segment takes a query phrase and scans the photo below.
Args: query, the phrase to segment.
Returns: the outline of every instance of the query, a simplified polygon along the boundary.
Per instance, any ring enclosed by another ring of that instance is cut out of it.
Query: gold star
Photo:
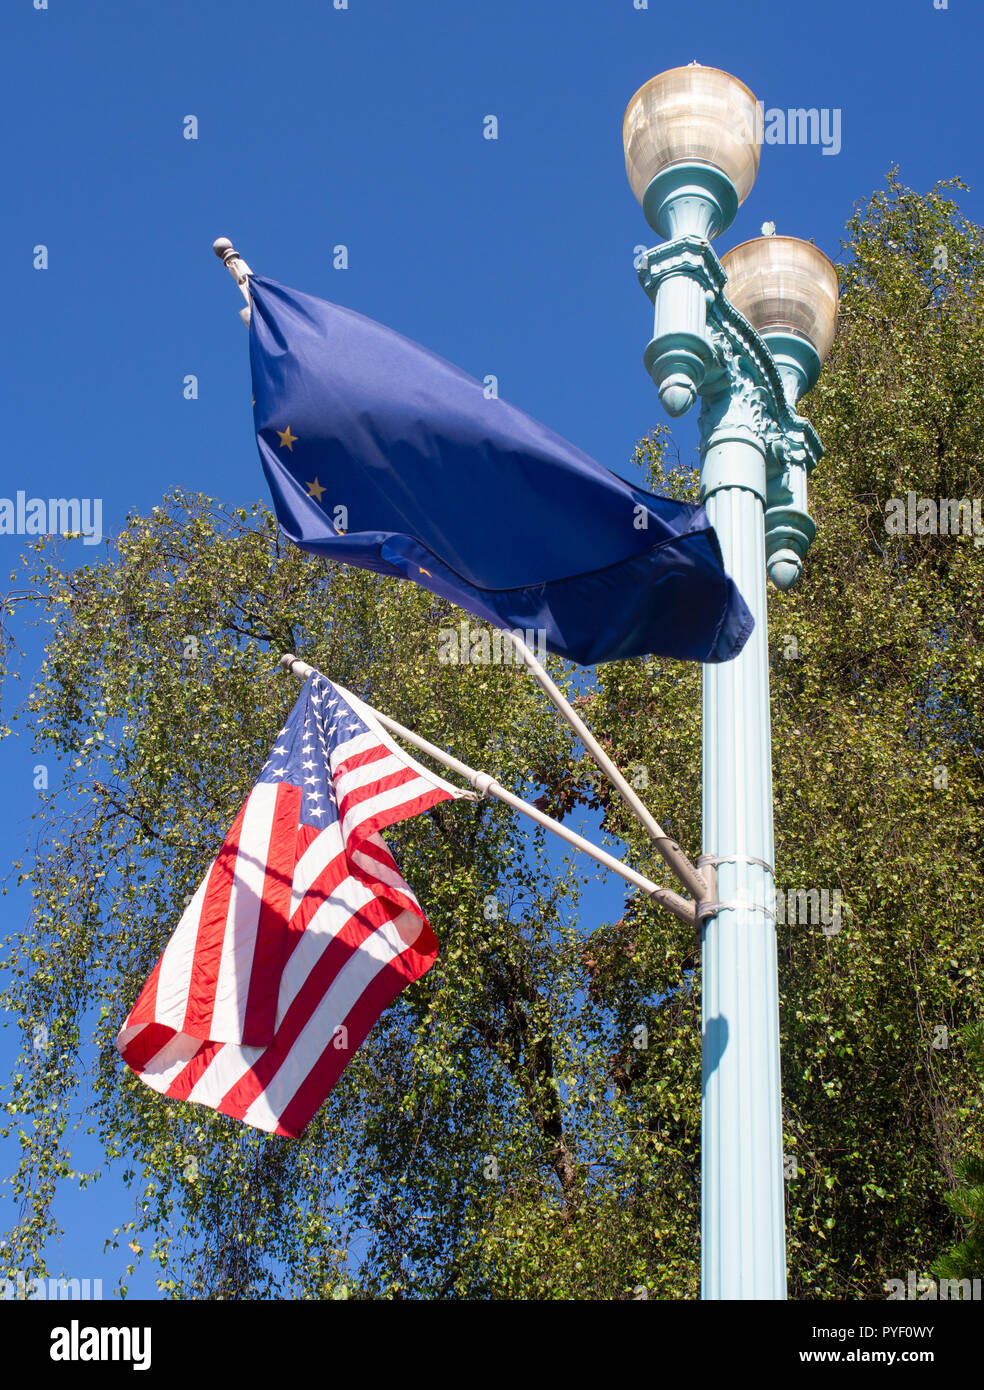
[[[314,480],[306,485],[308,490],[308,495],[312,497],[317,501],[320,502],[325,489],[319,482],[317,475]]]
[[[419,566],[419,572],[428,576],[428,577],[432,577],[429,571]]]
[[[277,431],[280,438],[280,447],[287,447],[291,452],[293,443],[297,440],[298,436],[292,436],[289,425],[285,431]]]

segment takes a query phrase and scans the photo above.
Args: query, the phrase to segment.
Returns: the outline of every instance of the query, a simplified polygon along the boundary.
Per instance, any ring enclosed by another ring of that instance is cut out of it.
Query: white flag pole
[[[251,311],[251,303],[247,283],[248,276],[252,273],[251,269],[234,249],[231,241],[227,238],[217,238],[213,244],[213,251],[224,263],[239,287],[246,302],[246,307],[240,311],[240,316],[245,324],[249,327]]]
[[[686,856],[677,842],[666,834],[620,771],[607,755],[524,641],[505,628],[505,634],[546,695],[574,731],[590,755],[622,797],[644,827],[661,856],[693,898],[695,903],[709,905],[715,897],[714,869],[706,866],[701,874]],[[689,921],[696,921],[694,905],[672,890],[661,887],[625,868],[620,862],[513,795],[494,782],[488,790],[518,810],[547,827],[658,899],[679,917]],[[235,250],[229,238],[218,238],[213,244],[214,253],[221,259],[238,285],[247,305],[239,313],[245,324],[249,325],[251,312],[248,279],[251,269]],[[473,775],[485,779],[488,775],[474,773],[428,744],[425,751],[470,780]],[[417,747],[424,743],[409,731],[398,727],[398,731]],[[376,715],[386,728],[385,716]]]
[[[591,757],[618,791],[646,830],[660,855],[697,902],[713,900],[713,881],[708,882],[686,856],[677,842],[666,834],[638,796],[628,781],[602,748],[529,647],[515,632],[504,628],[504,633],[549,699],[574,731]]]
[[[688,924],[695,924],[695,904],[668,888],[658,885],[509,791],[487,773],[476,771],[407,728],[370,706],[364,706],[386,731],[401,738],[467,780],[480,796],[491,794],[521,814],[554,833],[560,838],[638,888]],[[292,654],[284,654],[280,665],[304,681],[317,670]],[[344,698],[353,698],[342,686],[335,686]]]

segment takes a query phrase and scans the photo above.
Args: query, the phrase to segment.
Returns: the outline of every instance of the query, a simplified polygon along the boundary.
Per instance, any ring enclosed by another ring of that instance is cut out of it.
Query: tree
[[[980,229],[962,220],[944,185],[923,197],[904,188],[893,171],[885,189],[856,211],[848,226],[838,338],[819,384],[804,405],[828,451],[811,481],[811,507],[819,532],[797,589],[769,594],[777,875],[787,913],[779,937],[790,1294],[802,1297],[884,1297],[884,1280],[927,1268],[952,1226],[943,1197],[954,1182],[956,1158],[981,1123],[974,1078],[949,1040],[981,1015],[982,591],[984,555],[975,535],[891,535],[886,525],[889,498],[980,499],[982,486],[979,429],[984,393],[979,367],[984,339],[984,264]],[[653,809],[685,845],[698,843],[698,674],[641,666],[603,668],[590,713],[618,759],[648,761],[665,790]],[[652,1065],[639,1075],[643,1110],[653,1113],[655,1087],[687,1084],[651,1049]],[[613,999],[635,973],[625,956],[609,978]],[[635,832],[613,807],[611,824],[630,837]]]
[[[6,1005],[21,1020],[26,1050],[6,1104],[25,1151],[16,1182],[22,1217],[3,1248],[7,1266],[42,1273],[56,1183],[72,1176],[71,1127],[77,1111],[130,1174],[136,1204],[115,1235],[159,1261],[163,1288],[178,1296],[634,1298],[695,1296],[699,1286],[700,950],[694,931],[633,894],[615,923],[577,921],[583,867],[549,870],[542,841],[497,804],[443,806],[386,834],[442,942],[438,964],[384,1015],[301,1143],[269,1138],[198,1107],[163,1101],[125,1072],[112,1044],[118,1025],[250,786],[297,688],[272,670],[281,650],[294,650],[389,713],[558,815],[593,804],[636,868],[667,882],[646,838],[551,716],[524,672],[506,666],[441,664],[437,635],[462,615],[412,586],[321,562],[282,546],[264,509],[229,514],[205,499],[173,495],[149,517],[134,517],[104,562],[72,570],[44,546],[28,579],[51,626],[44,669],[28,704],[40,739],[66,766],[40,817],[32,922],[8,940]],[[797,1297],[883,1297],[885,1280],[925,1268],[956,1235],[948,1200],[962,1156],[980,1144],[980,1086],[954,1038],[981,1018],[982,595],[984,555],[974,535],[894,534],[886,524],[890,499],[980,498],[984,257],[979,229],[962,220],[945,184],[921,197],[892,175],[847,226],[839,336],[820,383],[804,405],[827,447],[810,492],[819,534],[797,589],[770,595],[778,882],[786,909],[779,939],[790,1292]],[[700,673],[696,666],[653,659],[602,665],[591,685],[553,659],[551,666],[617,761],[640,776],[655,815],[689,849],[700,844]],[[642,440],[636,458],[658,488],[694,495],[693,470],[667,467],[664,431]]]
[[[932,1267],[933,1273],[941,1278],[963,1280],[984,1279],[984,1148],[978,1136],[976,1149],[965,1156],[958,1165],[957,1172],[960,1184],[955,1190],[946,1194],[945,1200],[961,1226],[963,1234],[958,1244],[939,1258]],[[979,1022],[965,1029],[963,1040],[972,1060],[979,1070],[979,1080],[984,1080],[984,1023]]]
[[[40,745],[68,763],[42,814],[44,844],[31,871],[34,920],[9,942],[7,1002],[21,1020],[27,1048],[6,1105],[25,1150],[16,1185],[23,1217],[6,1248],[9,1267],[41,1271],[56,1181],[71,1176],[70,1139],[76,1097],[111,1158],[124,1157],[138,1196],[132,1218],[113,1234],[160,1262],[164,1287],[184,1295],[230,1296],[287,1289],[318,1294],[335,1287],[356,1227],[374,1233],[358,1279],[366,1293],[456,1288],[458,1246],[467,1218],[502,1186],[552,1183],[560,1207],[577,1180],[557,1079],[568,1053],[552,1041],[553,1017],[568,1009],[577,939],[568,919],[579,885],[573,870],[556,880],[543,863],[543,832],[524,836],[499,802],[441,807],[388,833],[443,943],[440,965],[388,1011],[301,1145],[268,1138],[202,1109],[162,1102],[122,1068],[112,1042],[123,1015],[212,857],[298,691],[292,677],[273,674],[280,651],[301,650],[338,679],[476,765],[488,764],[519,790],[554,780],[570,755],[570,739],[543,711],[527,675],[511,666],[440,664],[440,631],[461,616],[421,591],[313,559],[280,542],[268,512],[226,514],[205,499],[174,496],[147,518],[134,518],[107,561],[70,571],[41,551],[33,582],[53,629],[31,705]],[[83,1037],[92,1032],[92,1076]]]

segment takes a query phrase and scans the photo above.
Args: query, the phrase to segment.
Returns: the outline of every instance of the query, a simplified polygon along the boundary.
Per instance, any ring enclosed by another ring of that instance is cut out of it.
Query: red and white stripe
[[[437,938],[378,832],[462,793],[418,764],[389,738],[365,707],[345,690],[344,697],[370,730],[335,748],[330,759],[340,821],[321,829],[299,822],[303,794],[298,786],[261,783],[251,792],[116,1039],[121,1056],[148,1086],[170,1097],[204,1104],[269,1132],[299,1137],[384,1009],[437,959]]]

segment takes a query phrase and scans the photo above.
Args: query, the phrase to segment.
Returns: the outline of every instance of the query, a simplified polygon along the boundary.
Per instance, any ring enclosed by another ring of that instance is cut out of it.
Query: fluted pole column
[[[723,391],[705,396],[701,416],[702,496],[722,547],[725,564],[755,617],[755,628],[741,654],[733,661],[703,667],[703,841],[705,854],[717,857],[717,898],[724,906],[703,925],[702,955],[702,1297],[708,1299],[784,1299],[786,1282],[774,878],[769,870],[774,858],[764,511],[766,494],[766,425],[756,391],[733,370]]]

